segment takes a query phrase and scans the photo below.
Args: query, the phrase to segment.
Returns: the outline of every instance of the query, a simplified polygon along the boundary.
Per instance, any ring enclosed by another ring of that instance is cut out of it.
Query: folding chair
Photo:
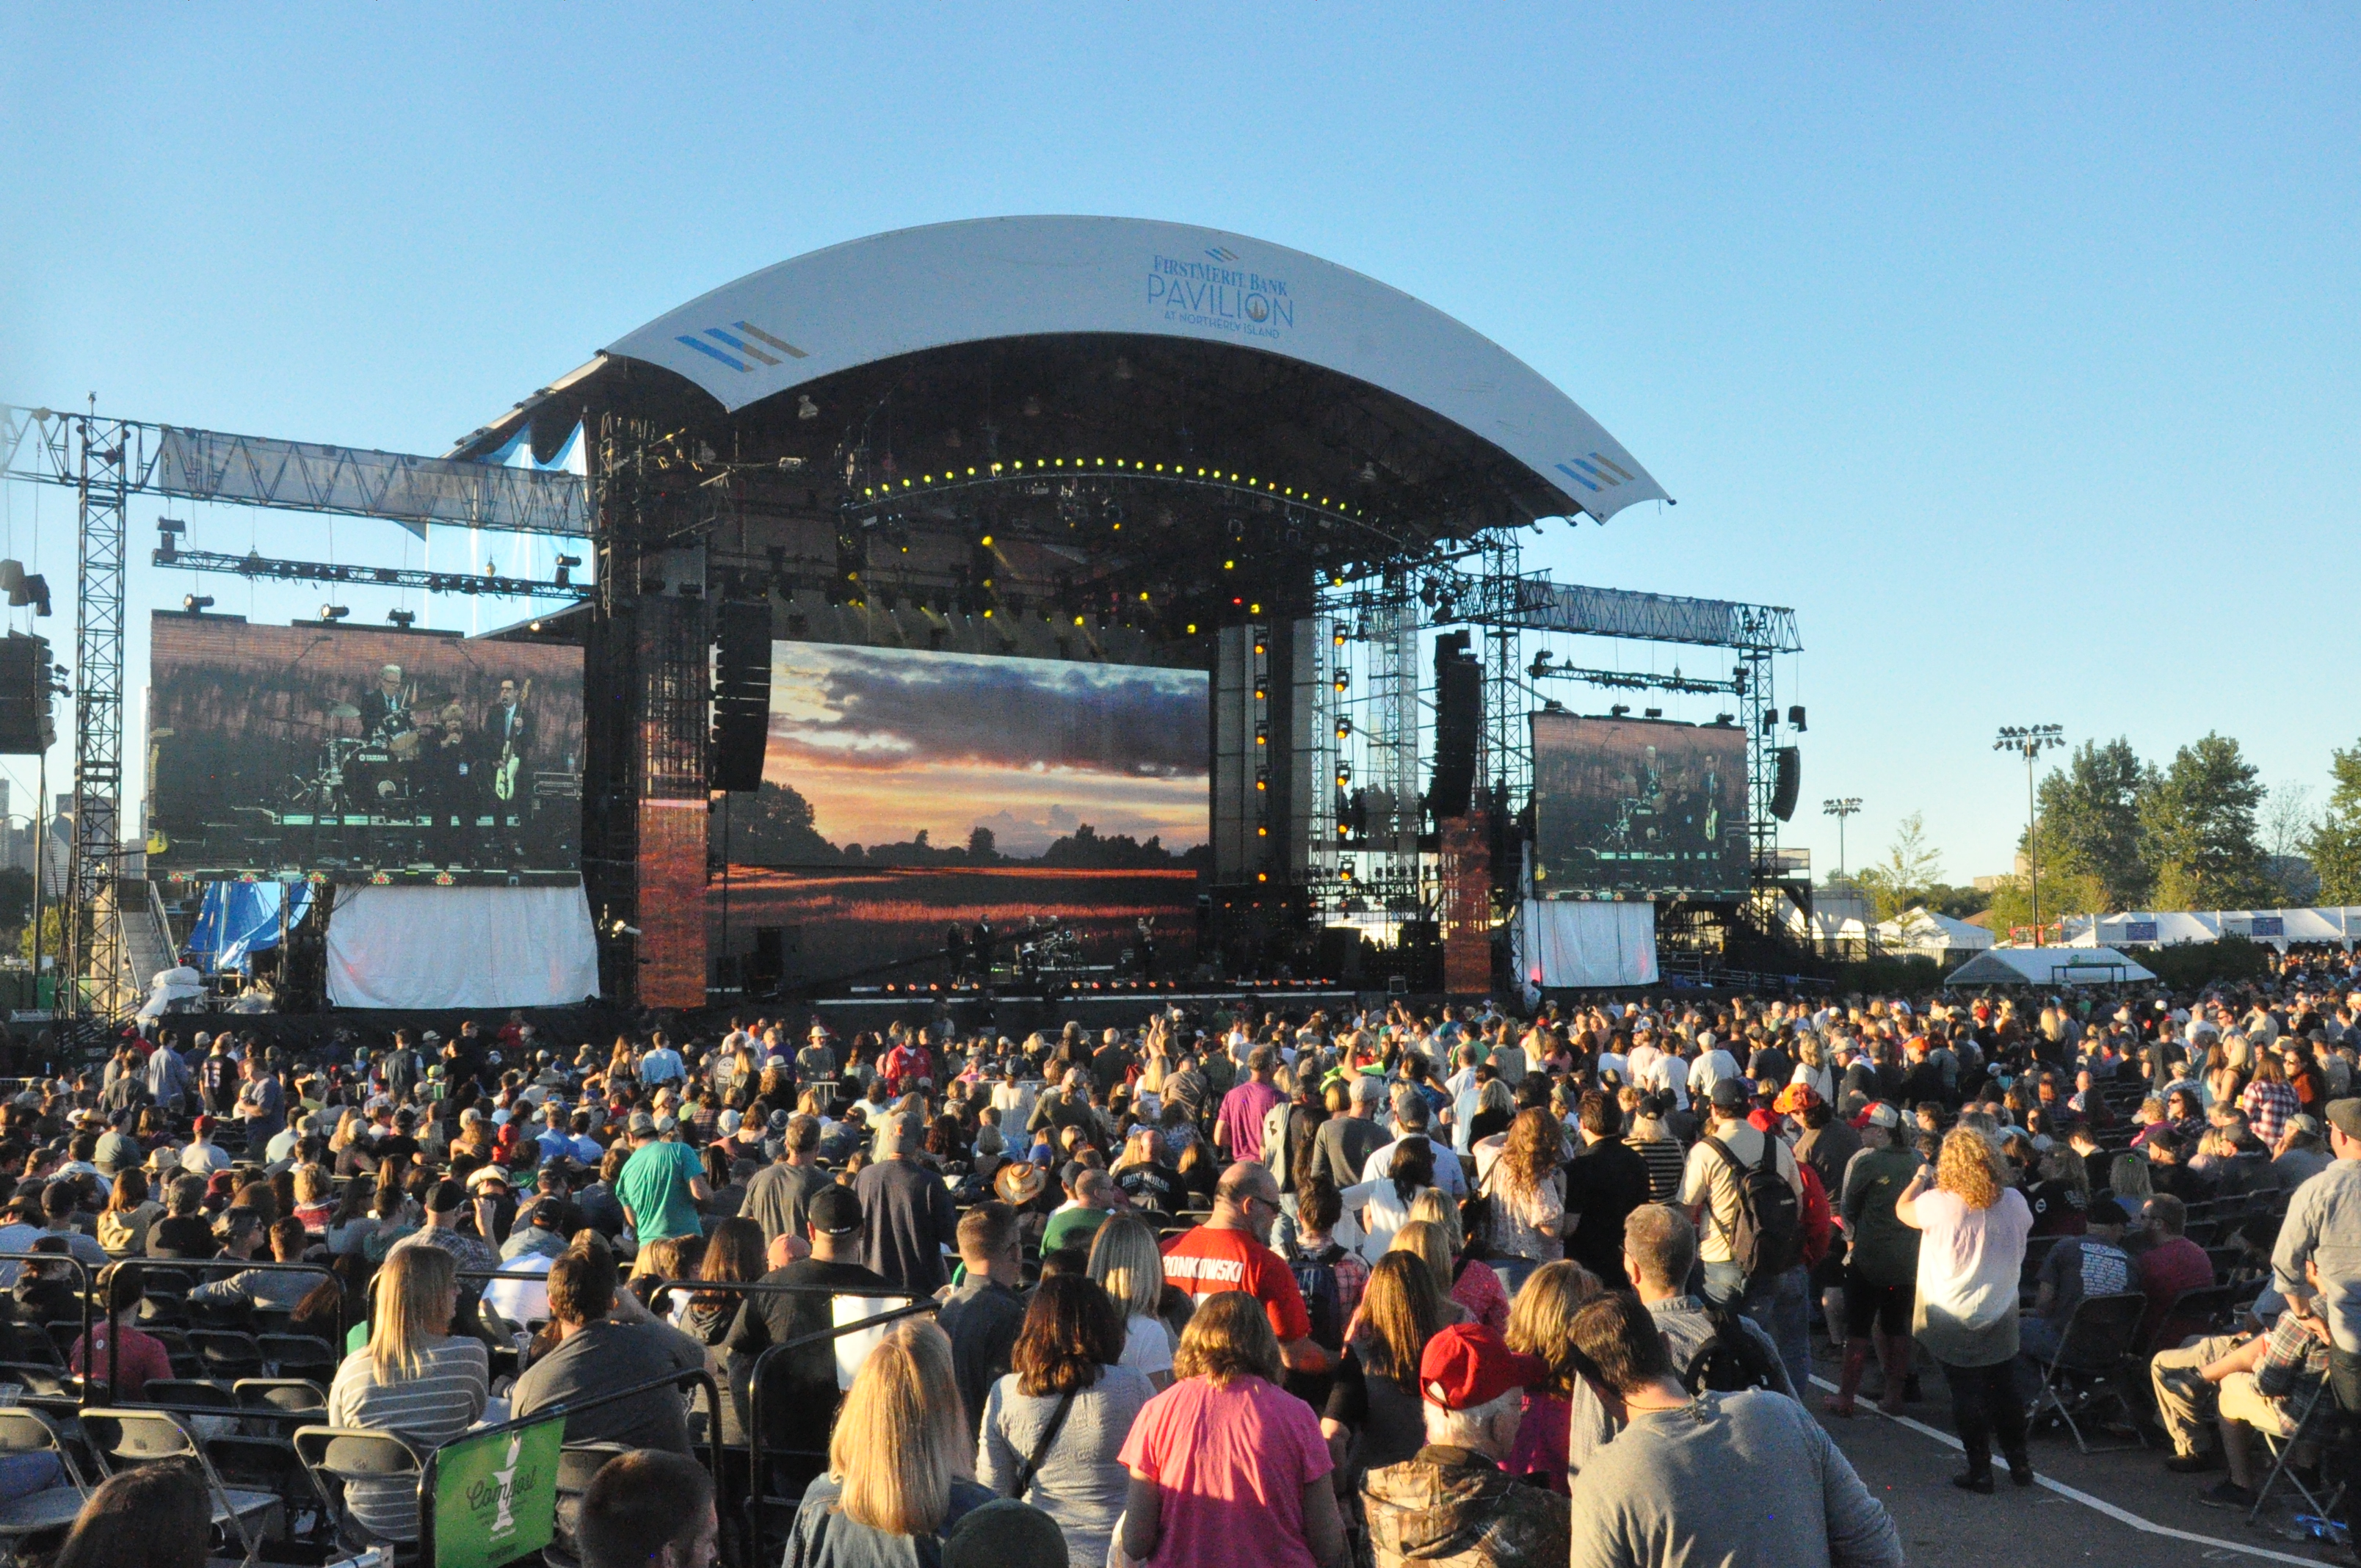
[[[207,1410],[236,1411],[238,1404],[232,1391],[211,1381],[177,1379],[150,1379],[134,1404],[148,1405],[201,1407]]]
[[[2293,1453],[2301,1444],[2321,1445],[2338,1415],[2329,1382],[2324,1378],[2306,1396],[2293,1401],[2294,1429],[2291,1435],[2283,1438],[2259,1428],[2255,1429],[2273,1461],[2247,1517],[2251,1526],[2259,1517],[2267,1500],[2282,1479],[2296,1490],[2315,1517],[2333,1519],[2345,1489],[2343,1481],[2328,1486],[2324,1473],[2321,1480],[2325,1495],[2317,1495],[2290,1463]]]
[[[203,1475],[214,1504],[214,1523],[230,1525],[250,1561],[258,1553],[259,1541],[251,1516],[267,1516],[280,1506],[280,1498],[271,1492],[229,1489],[193,1433],[170,1412],[129,1407],[84,1409],[80,1417],[82,1431],[103,1470],[110,1475],[148,1463],[183,1457],[193,1461]]]
[[[330,1501],[336,1541],[357,1552],[376,1542],[355,1523],[346,1501],[345,1487],[350,1482],[407,1480],[413,1488],[423,1467],[423,1456],[397,1434],[380,1430],[305,1426],[293,1433],[293,1447],[316,1493]],[[415,1562],[417,1552],[415,1541],[395,1544],[398,1561]]]
[[[542,1552],[545,1568],[579,1568],[577,1531],[581,1499],[595,1476],[609,1460],[630,1451],[627,1445],[604,1442],[565,1446],[560,1452],[555,1482],[556,1495],[555,1530],[552,1542]]]
[[[340,1360],[326,1341],[310,1334],[265,1332],[255,1336],[257,1350],[269,1369],[269,1376],[281,1379],[298,1379],[322,1384],[333,1382]]]
[[[12,1552],[27,1537],[71,1526],[88,1495],[88,1486],[78,1464],[51,1425],[35,1410],[21,1406],[0,1408],[0,1455],[54,1454],[67,1484],[0,1503],[0,1543]]]
[[[2169,1329],[2178,1322],[2183,1338],[2191,1332],[2211,1332],[2228,1327],[2240,1306],[2252,1299],[2257,1292],[2239,1284],[2219,1284],[2189,1288],[2173,1297],[2158,1318],[2149,1341],[2142,1349],[2147,1356],[2170,1346],[2163,1343]],[[2176,1346],[2181,1340],[2174,1337],[2170,1343]]]
[[[245,1332],[215,1328],[196,1328],[189,1331],[188,1340],[203,1365],[207,1378],[234,1383],[236,1379],[266,1376],[265,1359],[257,1337]]]
[[[2124,1387],[2123,1371],[2135,1348],[2147,1300],[2139,1291],[2085,1297],[2076,1307],[2066,1326],[2058,1351],[2041,1369],[2039,1387],[2027,1410],[2028,1424],[2053,1410],[2064,1423],[2082,1453],[2122,1451],[2133,1445],[2118,1444],[2094,1451],[2084,1435],[2082,1421],[2098,1426],[2098,1416],[2111,1405],[2120,1409],[2139,1447],[2147,1444],[2137,1424],[2137,1414]]]

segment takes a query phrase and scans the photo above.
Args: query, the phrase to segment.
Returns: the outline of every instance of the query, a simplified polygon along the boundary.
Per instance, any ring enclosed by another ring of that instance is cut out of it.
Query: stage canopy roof
[[[1575,402],[1510,353],[1439,311],[1351,269],[1246,236],[1168,223],[1101,217],[1037,216],[981,219],[890,232],[818,250],[730,282],[618,339],[597,359],[462,440],[454,455],[484,455],[532,423],[536,445],[556,444],[586,412],[611,410],[719,433],[744,456],[804,460],[800,474],[843,482],[845,500],[860,494],[851,478],[997,470],[994,462],[1153,460],[1242,476],[1340,518],[1400,519],[1432,539],[1581,512],[1602,521],[1636,501],[1670,498],[1633,455]]]

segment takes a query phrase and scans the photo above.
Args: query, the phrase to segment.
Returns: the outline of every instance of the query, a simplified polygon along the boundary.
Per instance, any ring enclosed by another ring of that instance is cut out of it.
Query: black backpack
[[[1346,1255],[1346,1248],[1333,1243],[1326,1248],[1314,1254],[1296,1253],[1290,1263],[1311,1321],[1310,1337],[1314,1343],[1332,1351],[1342,1349],[1344,1324],[1341,1305],[1341,1290],[1334,1265]]]
[[[1691,1396],[1708,1392],[1730,1393],[1752,1389],[1775,1389],[1771,1353],[1756,1336],[1749,1332],[1738,1313],[1728,1308],[1708,1306],[1704,1311],[1714,1332],[1695,1351],[1681,1378]]]
[[[1794,1188],[1777,1168],[1778,1142],[1772,1135],[1764,1134],[1762,1157],[1752,1168],[1743,1164],[1722,1140],[1712,1136],[1703,1140],[1728,1164],[1737,1185],[1739,1201],[1736,1223],[1730,1237],[1732,1259],[1752,1281],[1774,1277],[1795,1266],[1802,1258],[1801,1201]]]

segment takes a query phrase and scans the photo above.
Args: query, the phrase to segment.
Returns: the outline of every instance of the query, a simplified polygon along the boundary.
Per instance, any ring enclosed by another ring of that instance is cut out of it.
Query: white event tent
[[[2035,986],[2056,987],[2104,984],[2155,980],[2154,973],[2120,952],[2109,948],[2042,947],[2005,948],[1992,947],[1950,973],[1943,982],[1949,987],[2004,986]]]

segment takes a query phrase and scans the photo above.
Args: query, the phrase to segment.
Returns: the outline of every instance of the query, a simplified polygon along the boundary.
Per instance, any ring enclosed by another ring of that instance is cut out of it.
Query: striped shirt
[[[486,1346],[472,1338],[445,1338],[423,1347],[419,1376],[381,1384],[367,1347],[352,1352],[340,1365],[330,1390],[327,1417],[329,1425],[390,1431],[423,1453],[460,1434],[483,1414],[489,1394],[489,1365]],[[346,1485],[346,1500],[356,1523],[376,1541],[408,1541],[417,1540],[416,1481],[404,1478],[379,1482],[357,1481]]]

